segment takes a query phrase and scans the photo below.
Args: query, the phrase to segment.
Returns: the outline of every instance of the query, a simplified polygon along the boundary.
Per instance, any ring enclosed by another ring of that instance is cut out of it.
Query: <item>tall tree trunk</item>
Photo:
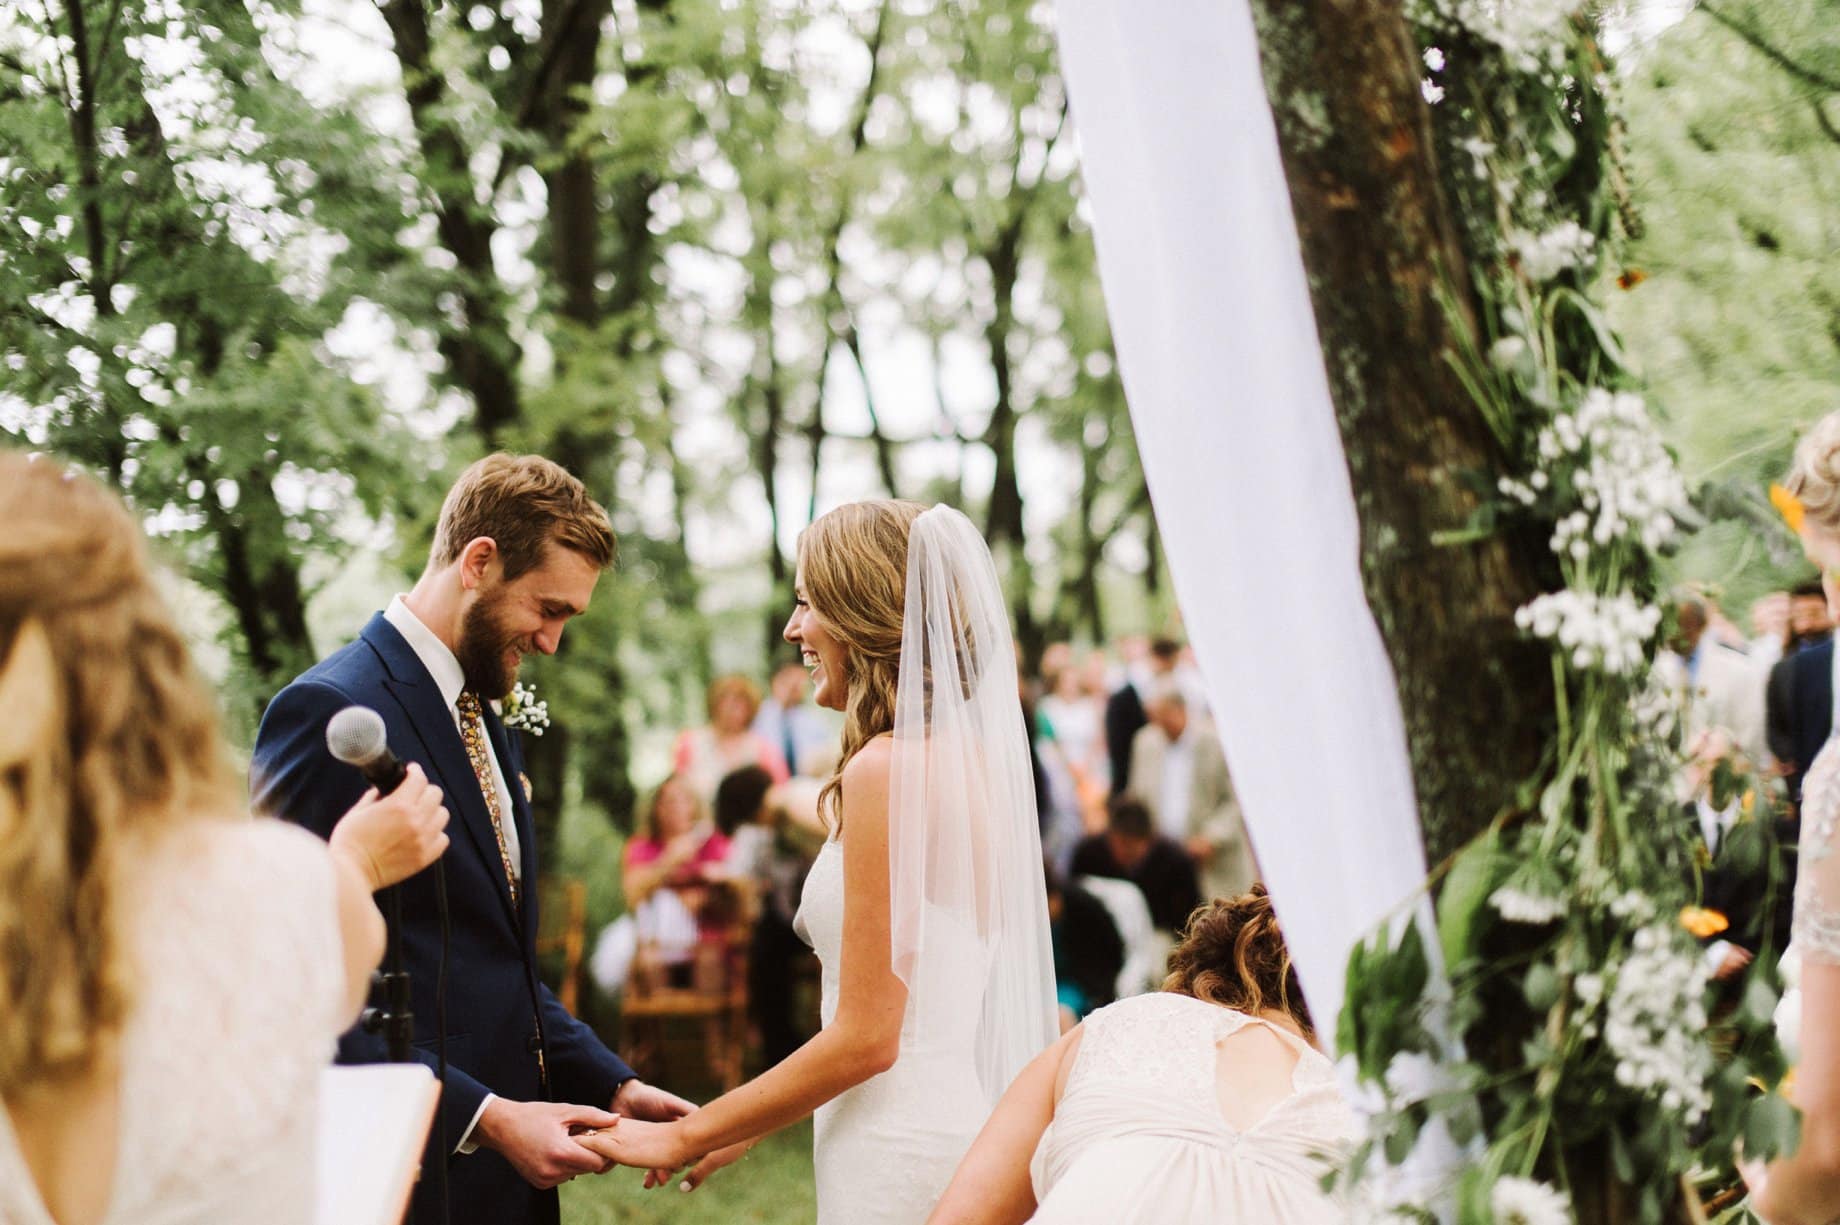
[[[495,445],[505,430],[521,418],[521,395],[517,373],[521,352],[509,329],[490,245],[497,226],[490,213],[475,201],[469,151],[446,111],[450,101],[441,69],[435,64],[429,12],[424,0],[381,0],[379,8],[391,32],[409,110],[425,165],[425,180],[435,200],[438,236],[458,264],[455,291],[462,317],[443,326],[437,343],[454,380],[474,397],[476,427],[488,446]]]
[[[1467,266],[1440,189],[1427,109],[1420,93],[1420,61],[1397,0],[1253,0],[1263,64],[1361,526],[1363,575],[1368,599],[1395,669],[1428,854],[1440,860],[1502,811],[1538,765],[1554,707],[1546,649],[1519,639],[1513,611],[1543,589],[1551,563],[1540,543],[1497,536],[1459,545],[1438,545],[1433,534],[1462,526],[1478,503],[1469,481],[1493,483],[1505,460],[1450,365],[1458,330],[1469,328]],[[1453,320],[1439,300],[1445,291],[1463,313]]]
[[[993,552],[1008,558],[1007,568],[1019,645],[1029,664],[1039,658],[1046,637],[1033,612],[1031,576],[1025,554],[1023,503],[1018,481],[1015,442],[1018,414],[1014,396],[1014,368],[1008,348],[1014,325],[1014,296],[1019,275],[1025,204],[1019,203],[982,257],[991,272],[995,308],[984,335],[996,385],[996,400],[983,439],[995,457],[995,472],[987,511],[986,538]]]

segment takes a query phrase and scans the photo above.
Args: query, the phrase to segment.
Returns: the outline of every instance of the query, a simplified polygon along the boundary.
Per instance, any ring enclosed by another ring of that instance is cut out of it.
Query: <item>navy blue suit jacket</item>
[[[635,1074],[569,1013],[538,978],[533,944],[538,922],[534,888],[524,888],[514,909],[489,812],[457,727],[436,683],[402,635],[379,613],[358,638],[297,678],[274,699],[263,716],[251,762],[255,809],[291,820],[324,837],[367,787],[357,770],[331,759],[323,739],[330,716],[350,704],[370,706],[384,718],[391,748],[404,762],[416,762],[442,791],[450,814],[450,846],[443,858],[451,919],[446,992],[447,1064],[438,1125],[429,1145],[414,1202],[417,1225],[517,1225],[557,1221],[558,1195],[531,1187],[494,1151],[450,1155],[488,1093],[519,1101],[544,1100],[537,1052],[543,1050],[552,1099],[607,1109],[618,1086]],[[442,943],[434,867],[400,884],[403,955],[411,980],[416,1058],[436,1066],[437,978]],[[483,719],[511,793],[525,884],[538,880],[531,809],[523,787],[521,746],[487,706]],[[387,1057],[384,1038],[352,1029],[339,1042],[341,1063],[381,1062]],[[432,1161],[447,1160],[450,1205],[440,1205]],[[449,1155],[437,1155],[443,1128]]]

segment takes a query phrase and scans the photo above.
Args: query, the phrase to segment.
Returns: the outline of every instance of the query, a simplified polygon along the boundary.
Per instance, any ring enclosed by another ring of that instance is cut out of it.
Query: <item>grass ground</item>
[[[561,1188],[563,1225],[807,1225],[815,1219],[815,1200],[812,1182],[811,1131],[809,1121],[767,1138],[746,1159],[720,1172],[697,1190],[687,1195],[671,1187],[646,1192],[642,1185],[643,1174],[636,1170],[615,1170],[601,1177],[577,1179]]]

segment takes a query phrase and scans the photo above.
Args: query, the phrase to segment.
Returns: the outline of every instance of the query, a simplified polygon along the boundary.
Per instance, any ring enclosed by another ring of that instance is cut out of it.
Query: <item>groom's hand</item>
[[[476,1125],[481,1144],[503,1155],[526,1182],[540,1189],[550,1189],[580,1174],[598,1174],[609,1168],[609,1162],[571,1138],[571,1128],[599,1128],[614,1125],[619,1116],[592,1107],[542,1102],[519,1102],[493,1097]]]
[[[645,1121],[662,1123],[670,1122],[694,1112],[697,1108],[693,1103],[635,1078],[624,1082],[612,1098],[611,1109],[620,1115]]]

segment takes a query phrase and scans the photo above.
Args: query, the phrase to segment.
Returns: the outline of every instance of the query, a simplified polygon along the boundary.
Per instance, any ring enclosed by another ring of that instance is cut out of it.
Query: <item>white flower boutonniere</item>
[[[534,686],[528,685],[520,681],[515,683],[512,692],[503,702],[502,721],[506,728],[520,730],[534,736],[541,736],[551,723],[546,701],[536,699]]]

